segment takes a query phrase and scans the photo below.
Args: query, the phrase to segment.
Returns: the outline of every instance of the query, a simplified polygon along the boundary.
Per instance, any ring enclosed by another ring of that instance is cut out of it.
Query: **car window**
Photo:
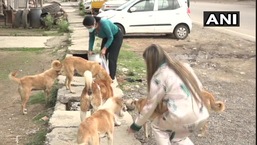
[[[127,1],[127,2],[123,4],[115,10],[120,11],[124,9],[129,5],[135,1],[136,0],[131,0]]]
[[[173,10],[179,8],[180,8],[180,6],[178,2],[178,0],[158,0],[158,10]]]
[[[140,1],[132,6],[132,7],[136,8],[135,12],[149,11],[153,11],[154,7],[154,0],[143,0],[145,1]]]

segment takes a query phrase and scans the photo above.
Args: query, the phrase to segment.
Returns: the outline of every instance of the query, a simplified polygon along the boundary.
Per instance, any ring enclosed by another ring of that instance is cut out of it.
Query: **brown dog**
[[[206,90],[202,90],[203,101],[210,113],[211,109],[212,110],[216,112],[221,112],[225,110],[225,106],[224,102],[220,101],[215,101],[215,99],[213,95],[207,91]],[[141,99],[136,99],[132,101],[128,101],[127,105],[130,106],[130,107],[132,111],[135,107],[137,109],[138,113],[140,113],[147,102],[147,99],[145,98],[139,98]],[[152,115],[151,114],[150,120],[152,120],[157,117],[161,116],[164,112],[168,111],[167,107],[166,107],[165,103],[159,103],[157,107]],[[200,129],[201,133],[198,135],[201,136],[206,132],[207,127],[207,123]],[[148,136],[147,123],[145,123],[143,127],[144,129],[145,137],[148,138]]]
[[[212,111],[217,112],[223,112],[225,110],[225,106],[224,102],[220,101],[216,101],[214,96],[209,92],[205,90],[202,90],[201,94],[202,92],[202,95],[203,101],[209,112],[212,110]],[[208,126],[208,122],[206,122],[204,126],[200,129],[200,134],[199,132],[198,136],[204,136],[207,130]]]
[[[66,76],[65,83],[66,88],[72,93],[74,92],[71,89],[71,81],[73,80],[73,76],[75,71],[82,76],[86,70],[88,70],[92,72],[93,76],[96,80],[99,79],[105,80],[110,84],[112,83],[112,79],[111,78],[107,72],[98,62],[90,61],[87,60],[80,57],[74,56],[69,56],[71,57],[67,57],[62,61],[63,67],[62,74]]]
[[[62,65],[61,65],[60,61],[56,60],[54,60],[51,64],[51,68],[47,70],[42,73],[35,75],[25,76],[21,78],[17,78],[16,75],[17,75],[17,71],[15,72],[11,72],[9,75],[9,79],[14,81],[18,83],[19,84],[18,91],[20,95],[22,103],[22,110],[23,114],[27,114],[27,112],[26,105],[29,99],[32,90],[44,90],[44,91],[46,94],[46,99],[48,102],[48,98],[50,94],[50,92],[55,81],[60,73]]]
[[[99,133],[107,133],[108,141],[108,145],[113,145],[113,136],[115,119],[115,114],[119,115],[121,118],[124,114],[124,106],[123,99],[119,97],[112,97],[108,99],[107,100],[103,105],[99,107],[100,108],[89,117],[84,120],[79,126],[77,137],[77,143],[82,145],[99,145],[100,140],[99,135]]]
[[[139,99],[129,100],[126,102],[125,103],[128,109],[132,110],[136,109],[138,112],[140,114],[143,108],[147,102],[147,99],[145,98],[141,98]],[[149,120],[152,120],[157,117],[161,116],[164,112],[168,111],[168,110],[164,102],[160,103],[159,103],[151,116]],[[149,137],[149,133],[147,125],[147,124],[146,122],[143,126],[144,132],[145,137],[147,138]]]
[[[85,86],[83,90],[80,98],[81,99],[80,102],[81,112],[80,110],[81,121],[83,121],[84,120],[86,116],[86,112],[90,110],[91,108],[91,114],[97,110],[99,106],[101,106],[108,98],[113,97],[113,90],[109,83],[105,80],[100,79],[96,80],[93,80],[93,77],[91,72],[89,71],[85,71],[84,75],[85,81]]]

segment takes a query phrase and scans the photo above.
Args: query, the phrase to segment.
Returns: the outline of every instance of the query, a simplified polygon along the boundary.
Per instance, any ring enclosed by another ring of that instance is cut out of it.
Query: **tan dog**
[[[98,62],[90,61],[87,60],[80,57],[74,56],[69,56],[71,57],[67,57],[62,61],[63,67],[62,74],[66,76],[65,83],[66,88],[72,93],[74,93],[71,89],[71,81],[73,80],[73,76],[75,71],[82,76],[86,70],[88,70],[92,72],[93,76],[96,80],[100,79],[105,80],[110,84],[112,83],[112,79],[111,78],[107,72]]]
[[[202,90],[202,96],[204,103],[210,113],[211,110],[215,112],[223,112],[225,110],[225,106],[224,102],[220,101],[216,101],[214,96],[209,92],[205,90]],[[198,136],[204,136],[207,130],[208,126],[208,122],[206,122],[204,126],[200,129],[200,134],[199,132]]]
[[[213,110],[213,111],[217,112],[221,112],[225,110],[225,106],[224,102],[220,101],[215,101],[215,99],[213,95],[207,91],[206,90],[202,90],[203,101],[209,111]],[[145,98],[139,98],[141,99],[136,99],[132,101],[128,101],[127,104],[127,106],[131,106],[127,108],[130,108],[132,111],[135,107],[137,109],[138,113],[140,113],[147,102],[147,99]],[[157,107],[152,115],[151,114],[150,120],[152,120],[157,117],[161,116],[164,112],[168,111],[167,107],[166,107],[165,103],[159,103]],[[147,122],[143,125],[145,136],[147,139],[148,137]],[[204,135],[205,132],[207,128],[207,122],[201,129],[201,134],[198,135],[200,136]]]
[[[113,90],[109,83],[105,80],[100,79],[96,80],[93,80],[93,76],[91,72],[89,71],[85,71],[84,75],[85,81],[85,86],[83,90],[82,91],[80,103],[81,111],[80,110],[81,121],[83,121],[84,120],[86,116],[86,112],[90,110],[91,108],[91,114],[97,110],[99,106],[101,106],[108,98],[113,97]]]
[[[18,83],[19,84],[18,91],[20,95],[22,103],[22,110],[23,114],[27,114],[27,110],[26,105],[30,97],[32,89],[33,90],[44,90],[44,91],[46,94],[46,101],[48,101],[48,98],[50,94],[50,92],[55,81],[60,73],[62,65],[61,65],[60,61],[56,60],[54,60],[51,64],[51,68],[47,70],[42,73],[34,75],[26,76],[19,78],[16,77],[17,73],[17,71],[15,72],[11,72],[9,75],[9,79],[14,81]]]
[[[147,99],[145,98],[141,98],[139,99],[129,100],[126,102],[125,103],[128,109],[132,110],[136,109],[138,112],[140,114],[143,108],[147,102]],[[151,121],[152,120],[157,117],[161,116],[164,112],[168,111],[168,110],[164,102],[160,103],[158,105],[151,116],[149,120]],[[147,125],[147,124],[146,122],[143,126],[144,132],[145,137],[147,138],[149,137],[149,133]]]
[[[113,145],[113,138],[115,118],[115,114],[119,115],[121,118],[124,114],[124,106],[123,99],[119,97],[112,97],[108,99],[107,100],[103,105],[99,107],[100,108],[89,117],[84,120],[79,126],[77,137],[77,143],[81,145],[99,145],[100,140],[99,135],[99,133],[107,133],[108,141],[108,145]]]

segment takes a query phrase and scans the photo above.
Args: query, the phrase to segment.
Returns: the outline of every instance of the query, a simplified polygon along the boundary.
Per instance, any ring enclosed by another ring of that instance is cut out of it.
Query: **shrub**
[[[57,22],[58,28],[58,32],[64,32],[67,33],[65,32],[70,32],[69,27],[69,22],[67,20],[61,19],[58,21]]]

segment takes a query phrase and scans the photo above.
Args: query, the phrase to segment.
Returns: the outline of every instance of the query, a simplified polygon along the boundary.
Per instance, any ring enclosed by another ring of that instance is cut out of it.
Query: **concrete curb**
[[[71,101],[75,101],[79,102],[81,93],[84,86],[84,78],[75,76],[72,82],[72,88],[75,92],[74,94],[70,93],[64,86],[58,90],[57,100],[54,112],[52,116],[49,121],[51,131],[46,135],[46,145],[73,145],[77,144],[76,139],[79,123],[80,125],[80,111],[71,111],[67,110],[67,103]],[[83,17],[79,16],[75,9],[78,9],[78,7],[75,7],[76,3],[72,3],[69,7],[69,2],[64,4],[63,8],[68,14],[69,18],[70,26],[73,30],[73,33],[71,33],[71,38],[72,45],[68,49],[71,54],[66,55],[79,54],[86,54],[88,45],[88,34],[87,30],[83,28],[82,23]],[[124,117],[119,119],[122,123],[121,126],[115,127],[114,136],[114,145],[142,145],[138,140],[136,140],[133,134],[128,134],[126,130],[133,122],[132,116],[127,112],[125,112]],[[112,85],[115,96],[123,96],[123,93],[121,89],[117,87],[117,82]],[[58,76],[58,84],[64,84],[65,76]],[[106,136],[105,138],[101,138],[100,144],[108,144]]]

